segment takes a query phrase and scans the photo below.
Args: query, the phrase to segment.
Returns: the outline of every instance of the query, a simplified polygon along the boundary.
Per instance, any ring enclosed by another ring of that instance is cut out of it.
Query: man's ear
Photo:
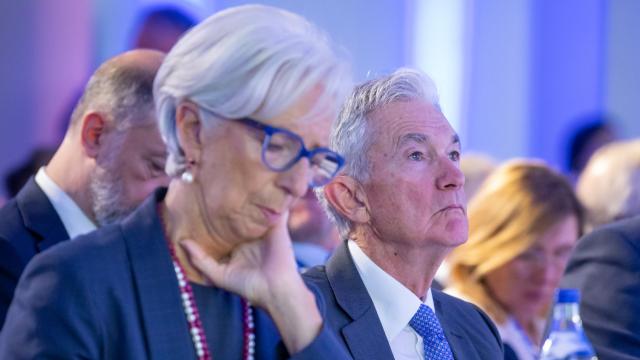
[[[96,158],[100,152],[100,148],[103,144],[109,131],[107,122],[103,114],[96,112],[89,112],[82,118],[81,131],[81,143],[86,154],[91,158]]]
[[[200,120],[199,110],[197,105],[188,101],[183,101],[178,106],[176,110],[176,125],[178,140],[187,161],[199,162],[202,149],[202,145],[201,132],[202,124]]]
[[[365,223],[369,221],[369,212],[365,194],[360,183],[351,177],[343,175],[339,175],[324,187],[324,194],[328,202],[343,216],[355,223]]]

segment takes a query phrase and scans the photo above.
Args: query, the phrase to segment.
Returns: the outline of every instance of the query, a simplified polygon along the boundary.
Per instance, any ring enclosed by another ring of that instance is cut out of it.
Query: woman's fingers
[[[200,271],[203,276],[209,281],[215,285],[221,287],[224,282],[224,275],[225,265],[219,263],[212,257],[206,254],[206,253],[194,240],[184,240],[180,242],[180,244],[186,252],[190,261],[196,269]]]

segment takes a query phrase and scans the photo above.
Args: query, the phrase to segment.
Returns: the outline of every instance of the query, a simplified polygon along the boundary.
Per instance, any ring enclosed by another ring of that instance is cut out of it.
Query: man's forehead
[[[380,108],[371,114],[375,130],[377,137],[385,137],[391,141],[396,146],[407,142],[424,143],[432,142],[436,139],[450,143],[459,143],[460,141],[458,136],[445,117],[434,105],[422,100],[413,100],[405,102],[396,102],[388,104]]]

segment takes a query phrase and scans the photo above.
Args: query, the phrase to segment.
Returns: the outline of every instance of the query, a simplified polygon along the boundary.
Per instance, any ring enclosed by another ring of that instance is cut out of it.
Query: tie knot
[[[439,322],[432,309],[422,303],[419,308],[410,321],[409,324],[425,341],[432,340],[437,340],[442,341],[445,337]]]

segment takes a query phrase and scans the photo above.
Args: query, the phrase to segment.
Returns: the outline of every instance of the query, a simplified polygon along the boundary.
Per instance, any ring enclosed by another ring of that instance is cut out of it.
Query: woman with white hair
[[[344,354],[320,317],[316,301],[299,276],[286,227],[289,207],[311,187],[327,183],[343,165],[343,158],[326,147],[330,125],[349,86],[349,71],[320,31],[296,14],[265,6],[244,6],[223,11],[205,20],[182,38],[167,56],[156,77],[154,91],[160,127],[168,149],[167,172],[174,177],[167,189],[160,189],[123,223],[102,229],[50,251],[31,263],[20,283],[13,308],[0,339],[0,358],[24,359],[31,358],[237,359],[270,358],[292,354],[294,358],[341,358]],[[287,351],[275,351],[281,338]]]

